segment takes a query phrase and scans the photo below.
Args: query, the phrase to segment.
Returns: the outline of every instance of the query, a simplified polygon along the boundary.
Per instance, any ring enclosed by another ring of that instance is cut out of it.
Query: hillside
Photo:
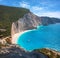
[[[15,7],[4,6],[0,5],[0,36],[5,36],[10,35],[11,26],[12,22],[16,21],[20,18],[24,16],[24,14],[28,13],[29,12],[30,12],[28,9]]]

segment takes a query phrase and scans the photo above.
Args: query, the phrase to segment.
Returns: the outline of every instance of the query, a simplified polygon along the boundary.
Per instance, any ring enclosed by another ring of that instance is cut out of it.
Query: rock
[[[3,46],[8,44],[12,44],[12,40],[11,36],[6,36],[8,37],[4,37],[0,38],[0,48],[1,46],[2,44]]]
[[[6,44],[6,40],[4,39],[0,39],[0,45],[3,44],[5,45]]]
[[[47,56],[41,53],[33,52],[28,52],[19,47],[20,46],[14,45],[10,45],[4,48],[0,49],[0,58],[49,58]]]
[[[45,48],[39,49],[34,50],[30,52],[28,51],[23,50],[25,49],[18,47],[20,46],[13,44],[15,45],[12,44],[11,46],[10,44],[4,47],[0,48],[0,58],[60,58],[60,52],[58,52],[54,50]]]
[[[34,50],[30,52],[29,51],[25,51],[22,47],[21,49],[18,45],[7,45],[7,46],[0,48],[0,58],[60,58],[60,52],[58,52],[54,50],[45,48],[39,49]]]
[[[9,36],[5,38],[5,40],[8,44],[12,44],[12,40],[11,36]]]
[[[42,53],[48,56],[48,58],[60,58],[60,52],[50,49],[46,48],[42,48],[44,49],[38,49],[34,50],[34,51]]]
[[[42,53],[34,51],[33,51],[30,53],[33,58],[35,56],[37,58],[49,58],[47,56]]]

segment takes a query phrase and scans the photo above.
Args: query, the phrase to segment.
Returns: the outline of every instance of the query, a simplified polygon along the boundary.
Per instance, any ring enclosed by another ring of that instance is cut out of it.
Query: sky
[[[51,17],[60,18],[60,0],[0,0],[0,5],[12,6],[17,7],[21,7],[29,9],[29,10],[38,16],[46,16]]]

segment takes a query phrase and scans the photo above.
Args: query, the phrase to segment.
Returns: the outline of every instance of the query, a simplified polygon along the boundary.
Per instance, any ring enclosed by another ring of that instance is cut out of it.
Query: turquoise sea
[[[34,49],[43,48],[48,48],[53,49],[59,51],[60,51],[60,23],[55,23],[57,24],[52,24],[45,26],[41,25],[36,27],[38,28],[37,29],[29,31],[24,33],[20,36],[19,37],[17,40],[17,44],[21,45],[19,46],[25,49],[26,50],[30,51]]]

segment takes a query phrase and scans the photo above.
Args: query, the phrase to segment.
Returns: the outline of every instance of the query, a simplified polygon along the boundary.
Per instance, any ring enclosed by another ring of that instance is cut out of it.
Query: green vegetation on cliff
[[[0,35],[6,36],[10,35],[11,26],[12,22],[16,21],[20,18],[24,16],[24,14],[28,13],[29,12],[30,12],[28,9],[15,7],[4,6],[0,5]]]

